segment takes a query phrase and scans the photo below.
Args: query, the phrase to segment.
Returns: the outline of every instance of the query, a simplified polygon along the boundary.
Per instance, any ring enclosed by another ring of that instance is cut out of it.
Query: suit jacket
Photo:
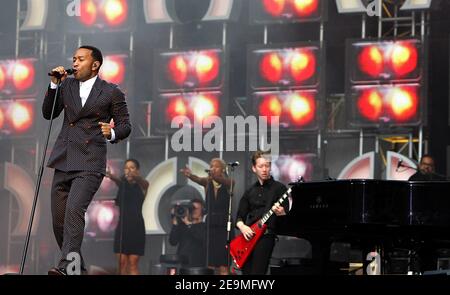
[[[107,142],[102,133],[98,122],[109,122],[112,117],[115,123],[114,131],[115,137],[114,144],[127,137],[131,131],[128,109],[123,92],[115,85],[107,82],[97,77],[88,98],[82,108],[79,92],[79,81],[73,78],[67,78],[61,83],[53,117],[57,118],[64,109],[64,116],[63,125],[51,153],[47,166],[63,171],[91,171],[106,174],[106,166]],[[51,114],[55,92],[57,90],[49,88],[44,99],[42,110],[44,118],[50,120]]]

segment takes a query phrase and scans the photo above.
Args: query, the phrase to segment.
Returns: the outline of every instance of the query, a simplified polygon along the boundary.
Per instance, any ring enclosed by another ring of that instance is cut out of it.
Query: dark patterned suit
[[[48,167],[55,169],[51,194],[53,226],[55,236],[62,253],[62,257],[58,267],[65,268],[69,262],[65,259],[70,252],[80,253],[85,223],[84,215],[106,172],[106,162],[107,142],[102,133],[99,122],[109,122],[112,117],[115,123],[114,131],[115,135],[115,143],[127,137],[131,131],[129,116],[124,94],[116,86],[98,78],[97,78],[83,107],[80,96],[79,80],[68,78],[62,82],[55,108],[54,119],[64,110],[63,125],[54,146],[48,162]],[[42,111],[45,119],[50,120],[55,90],[49,87],[43,102]]]

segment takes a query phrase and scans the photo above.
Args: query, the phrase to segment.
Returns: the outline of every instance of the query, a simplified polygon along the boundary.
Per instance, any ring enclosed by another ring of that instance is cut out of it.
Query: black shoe
[[[53,268],[48,271],[48,275],[67,275],[67,273],[65,269],[63,268],[54,268],[56,267]]]

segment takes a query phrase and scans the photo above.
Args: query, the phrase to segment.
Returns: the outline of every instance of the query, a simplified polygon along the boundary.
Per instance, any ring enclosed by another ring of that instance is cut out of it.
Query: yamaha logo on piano
[[[329,206],[328,203],[324,202],[321,196],[317,196],[316,198],[315,196],[315,204],[310,205],[309,208],[312,209],[328,209]]]

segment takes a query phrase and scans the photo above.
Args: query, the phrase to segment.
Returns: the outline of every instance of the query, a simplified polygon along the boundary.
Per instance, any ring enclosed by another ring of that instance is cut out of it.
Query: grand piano
[[[278,234],[300,237],[308,240],[312,243],[313,257],[324,269],[329,253],[330,244],[334,241],[347,241],[359,247],[367,252],[373,251],[375,246],[384,253],[396,248],[412,249],[411,253],[429,252],[437,247],[450,247],[450,181],[405,181],[359,180],[335,180],[312,182],[301,182],[294,184],[292,192],[292,207],[287,217],[280,219],[277,225]],[[432,263],[427,265],[422,258],[421,271],[434,267]]]

